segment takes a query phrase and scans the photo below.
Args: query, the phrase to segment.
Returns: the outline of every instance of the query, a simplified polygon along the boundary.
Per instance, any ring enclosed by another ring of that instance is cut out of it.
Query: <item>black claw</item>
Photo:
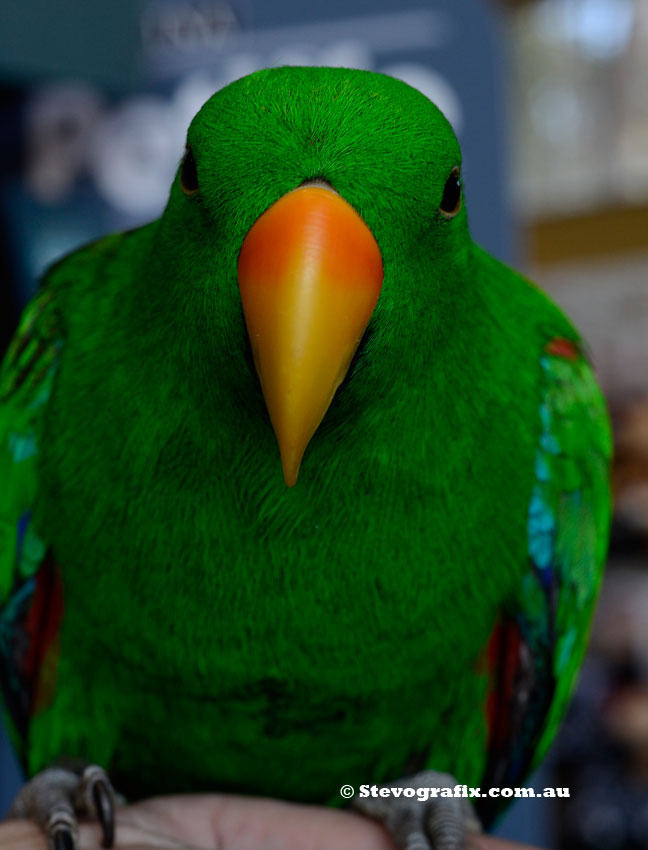
[[[102,847],[107,848],[112,848],[114,843],[115,821],[113,796],[104,781],[98,780],[94,785],[92,791],[93,799],[97,816],[102,830],[103,836]]]
[[[67,827],[58,827],[51,837],[54,850],[76,850],[76,842],[73,832]]]

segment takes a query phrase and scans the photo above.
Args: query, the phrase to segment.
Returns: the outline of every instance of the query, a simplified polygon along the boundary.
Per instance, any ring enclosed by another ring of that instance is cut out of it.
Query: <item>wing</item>
[[[0,684],[10,721],[9,728],[16,743],[20,745],[41,686],[43,661],[56,640],[62,605],[57,571],[44,543],[35,531],[31,515],[37,491],[36,464],[42,421],[59,360],[63,337],[53,286],[44,286],[27,306],[0,369]]]
[[[541,396],[534,482],[528,510],[528,565],[516,595],[498,621],[489,648],[492,688],[489,698],[489,755],[482,787],[515,787],[540,762],[554,737],[568,702],[585,649],[607,549],[611,501],[609,479],[612,439],[605,404],[590,367],[576,343],[558,337],[547,344],[540,360]],[[482,816],[489,822],[499,806],[482,805]]]

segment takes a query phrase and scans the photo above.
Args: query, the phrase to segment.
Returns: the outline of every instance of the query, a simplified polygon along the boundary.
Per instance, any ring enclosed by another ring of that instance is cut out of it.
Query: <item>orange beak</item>
[[[290,487],[296,483],[304,451],[324,416],[348,368],[376,304],[383,280],[382,256],[373,235],[356,211],[332,189],[311,185],[289,192],[262,214],[245,237],[238,260],[239,287],[254,360],[269,414],[279,445],[285,482]]]

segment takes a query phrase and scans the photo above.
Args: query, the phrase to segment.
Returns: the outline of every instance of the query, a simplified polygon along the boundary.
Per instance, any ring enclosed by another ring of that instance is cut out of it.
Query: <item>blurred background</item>
[[[609,567],[578,692],[561,735],[533,784],[571,787],[567,800],[520,800],[501,823],[500,833],[538,846],[574,850],[631,850],[648,847],[648,0],[405,0],[222,0],[4,0],[0,14],[0,347],[5,348],[21,310],[47,264],[92,238],[153,219],[163,209],[191,116],[216,89],[257,68],[285,64],[337,65],[373,69],[397,76],[418,87],[443,109],[461,139],[471,227],[475,238],[498,257],[524,270],[564,306],[586,337],[613,416],[616,444],[614,479],[616,509]],[[0,815],[20,783],[19,771],[0,728]]]

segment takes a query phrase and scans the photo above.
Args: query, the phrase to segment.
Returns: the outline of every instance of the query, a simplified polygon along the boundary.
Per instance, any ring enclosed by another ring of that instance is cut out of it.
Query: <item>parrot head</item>
[[[421,93],[395,78],[356,69],[284,67],[257,72],[234,82],[208,99],[188,128],[186,149],[158,228],[157,275],[172,282],[165,290],[165,302],[184,323],[181,336],[190,340],[192,360],[233,382],[233,395],[261,394],[279,446],[285,484],[295,485],[304,453],[342,383],[358,379],[362,359],[383,360],[382,377],[385,381],[407,380],[397,364],[415,360],[417,350],[432,350],[452,318],[467,259],[469,239],[462,195],[460,148],[451,127],[438,108]]]

